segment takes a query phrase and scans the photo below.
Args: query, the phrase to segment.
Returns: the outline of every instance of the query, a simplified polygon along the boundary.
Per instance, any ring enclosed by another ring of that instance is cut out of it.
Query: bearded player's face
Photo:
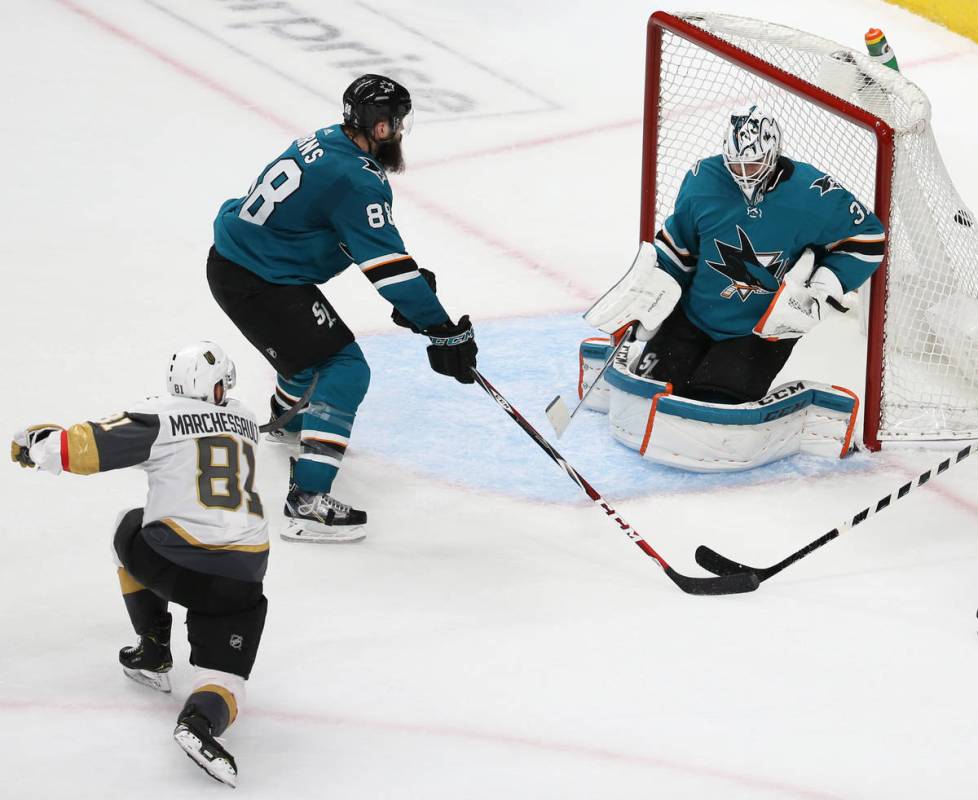
[[[378,142],[375,156],[380,163],[388,172],[399,173],[404,172],[405,164],[402,153],[401,135],[399,132],[394,138],[388,141]]]
[[[373,155],[388,172],[399,173],[404,171],[405,165],[402,152],[402,133],[400,129],[391,136],[391,125],[386,121],[380,121],[374,127]]]

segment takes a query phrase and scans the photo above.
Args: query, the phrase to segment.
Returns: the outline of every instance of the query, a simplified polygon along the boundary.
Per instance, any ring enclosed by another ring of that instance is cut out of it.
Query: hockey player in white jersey
[[[215,779],[232,786],[236,785],[237,765],[218,738],[235,719],[244,700],[245,686],[257,654],[267,608],[262,585],[270,546],[261,501],[254,487],[259,427],[253,412],[227,395],[235,383],[235,366],[219,345],[203,341],[183,348],[171,358],[167,376],[169,395],[146,399],[109,418],[62,427],[50,424],[34,425],[15,434],[10,451],[14,462],[55,474],[65,471],[85,475],[133,466],[146,471],[150,488],[144,506],[120,513],[112,541],[122,593],[139,642],[118,654],[126,675],[145,685],[169,693],[171,602],[185,607],[191,662],[196,669],[191,692],[179,715],[174,737],[190,758]]]

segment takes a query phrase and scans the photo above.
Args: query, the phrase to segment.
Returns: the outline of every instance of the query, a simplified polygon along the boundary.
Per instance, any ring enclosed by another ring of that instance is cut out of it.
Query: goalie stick
[[[697,595],[717,595],[750,592],[755,590],[759,584],[757,577],[747,570],[718,577],[701,578],[685,576],[675,571],[601,496],[493,386],[474,366],[472,372],[477,382],[548,456],[564,470],[567,474],[607,516],[612,517],[623,533],[646,554],[655,560],[673,582],[684,592]]]
[[[751,567],[732,560],[703,545],[698,547],[695,554],[696,562],[707,570],[717,575],[741,574],[745,571],[753,572],[761,583],[836,538],[842,533],[863,522],[868,518],[890,506],[894,502],[903,498],[915,487],[924,485],[933,477],[941,474],[970,455],[978,445],[970,445],[958,451],[956,455],[941,461],[937,466],[927,470],[889,494],[883,497],[874,504],[863,509],[849,519],[778,563],[766,568]]]
[[[308,403],[315,389],[318,380],[319,374],[315,373],[309,385],[295,404],[286,410],[280,415],[259,427],[260,433],[266,433],[278,430],[288,424]]]
[[[623,332],[609,357],[602,366],[598,374],[583,393],[574,409],[569,411],[566,403],[559,394],[546,406],[545,413],[559,440],[573,420],[577,413],[584,404],[587,398],[599,382],[622,348],[631,338],[638,326],[638,322],[632,322]]]

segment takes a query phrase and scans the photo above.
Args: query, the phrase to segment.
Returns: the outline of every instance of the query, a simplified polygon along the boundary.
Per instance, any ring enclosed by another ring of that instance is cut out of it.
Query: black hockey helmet
[[[343,94],[344,122],[347,126],[360,130],[371,132],[378,121],[387,121],[393,131],[409,132],[413,119],[411,98],[407,89],[392,79],[377,74],[366,74],[353,81]]]

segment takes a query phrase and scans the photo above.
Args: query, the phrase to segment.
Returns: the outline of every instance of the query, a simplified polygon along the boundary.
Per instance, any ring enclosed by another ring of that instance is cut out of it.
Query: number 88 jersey
[[[225,201],[214,222],[214,242],[217,253],[273,284],[322,284],[356,263],[380,293],[421,329],[446,322],[449,317],[422,277],[413,259],[407,252],[392,213],[393,196],[385,169],[372,157],[352,142],[337,124],[297,140],[263,170],[245,196]]]
[[[269,544],[262,504],[255,486],[256,454],[259,433],[256,418],[250,410],[232,398],[224,407],[189,398],[165,396],[146,399],[132,406],[130,410],[104,420],[73,425],[61,434],[61,468],[82,475],[134,466],[146,471],[149,487],[143,515],[144,537],[152,548],[171,561],[197,571],[251,581],[261,580],[266,569]]]

